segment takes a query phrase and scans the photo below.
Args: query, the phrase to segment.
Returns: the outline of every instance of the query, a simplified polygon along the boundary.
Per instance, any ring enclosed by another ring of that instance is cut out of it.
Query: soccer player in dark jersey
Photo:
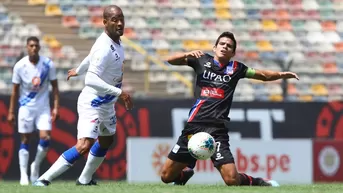
[[[245,64],[231,59],[235,54],[237,44],[234,35],[230,32],[224,32],[218,37],[213,49],[214,57],[199,50],[185,53],[179,53],[172,56],[168,57],[167,61],[173,65],[187,65],[193,68],[196,74],[195,82],[196,86],[195,90],[196,102],[190,110],[188,121],[181,134],[176,144],[170,152],[162,170],[161,179],[164,183],[169,183],[173,182],[177,185],[185,185],[188,180],[194,175],[193,169],[197,160],[190,155],[187,147],[189,137],[198,132],[206,132],[213,136],[217,144],[217,151],[211,158],[214,165],[220,173],[224,181],[228,185],[241,185],[264,186],[272,186],[278,184],[274,181],[266,180],[262,178],[256,178],[243,173],[239,173],[236,168],[233,155],[230,150],[228,130],[229,117],[228,117],[233,98],[234,92],[240,78],[248,78],[266,81],[272,81],[282,79],[299,78],[294,72],[277,72],[265,70],[260,70],[247,67]]]

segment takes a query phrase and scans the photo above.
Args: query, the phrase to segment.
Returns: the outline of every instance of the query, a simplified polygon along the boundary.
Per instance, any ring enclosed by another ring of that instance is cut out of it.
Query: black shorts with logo
[[[189,154],[187,147],[189,138],[194,134],[200,132],[206,132],[213,136],[217,144],[217,149],[211,158],[212,161],[215,167],[218,167],[224,164],[230,163],[234,163],[234,158],[230,150],[228,130],[224,125],[207,124],[201,123],[202,124],[196,123],[198,124],[192,123],[187,123],[175,146],[173,147],[168,156],[169,159],[179,162],[188,164],[188,166],[194,168],[197,160]]]

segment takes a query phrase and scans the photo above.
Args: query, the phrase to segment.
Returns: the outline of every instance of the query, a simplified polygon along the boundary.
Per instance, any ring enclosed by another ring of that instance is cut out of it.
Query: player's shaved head
[[[106,19],[110,19],[111,17],[114,13],[115,12],[122,12],[121,8],[119,6],[115,5],[110,5],[106,7],[105,8],[103,12],[103,18]]]
[[[120,36],[122,36],[123,35],[125,26],[124,15],[120,7],[115,5],[106,6],[103,12],[103,22],[105,27],[105,31],[106,33],[111,39],[119,44],[120,44],[120,40],[119,42]]]

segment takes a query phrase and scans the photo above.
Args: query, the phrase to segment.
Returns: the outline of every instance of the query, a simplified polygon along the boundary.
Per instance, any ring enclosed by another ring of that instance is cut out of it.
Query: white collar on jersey
[[[115,42],[104,32],[101,34],[103,35],[108,39],[114,44],[121,46],[121,39],[119,39],[120,44],[119,44]]]

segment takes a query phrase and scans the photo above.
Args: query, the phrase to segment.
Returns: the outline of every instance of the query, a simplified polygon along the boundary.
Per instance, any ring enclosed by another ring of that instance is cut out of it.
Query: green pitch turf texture
[[[230,187],[222,185],[199,185],[189,184],[185,186],[177,186],[161,184],[129,184],[125,182],[99,182],[99,186],[76,186],[74,182],[63,182],[61,181],[55,182],[48,187],[19,186],[19,182],[10,181],[12,182],[0,181],[0,193],[156,193],[226,193],[343,193],[343,184],[324,184],[302,185],[284,185],[280,187]]]

